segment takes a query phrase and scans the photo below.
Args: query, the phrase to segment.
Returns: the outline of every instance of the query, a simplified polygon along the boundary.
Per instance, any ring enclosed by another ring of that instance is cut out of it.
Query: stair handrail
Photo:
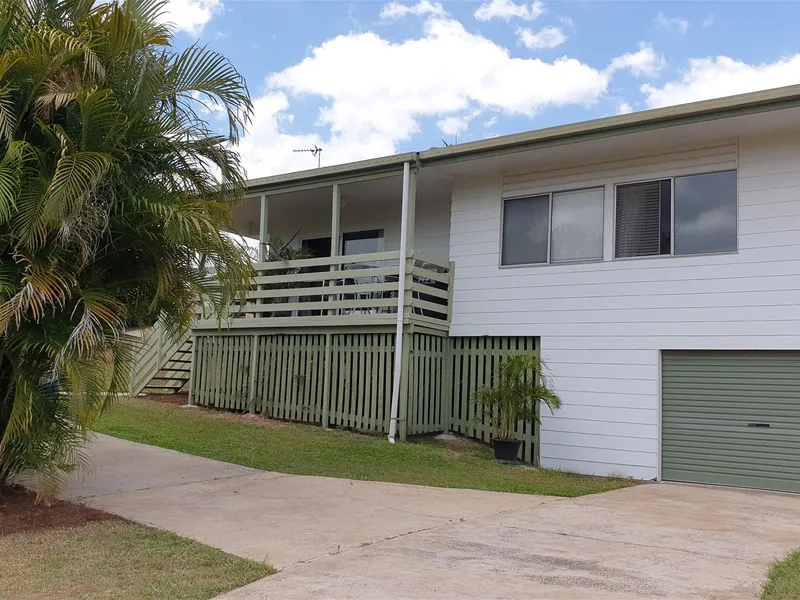
[[[166,327],[159,319],[150,329],[143,332],[142,341],[134,355],[131,376],[130,392],[132,397],[136,397],[148,384],[166,365],[177,351],[186,341],[189,337],[189,333],[179,338],[170,339],[166,334]]]

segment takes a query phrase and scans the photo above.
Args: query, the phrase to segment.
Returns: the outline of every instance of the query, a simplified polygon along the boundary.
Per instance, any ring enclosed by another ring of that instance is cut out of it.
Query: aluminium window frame
[[[613,209],[611,234],[612,232],[612,250],[611,261],[650,260],[657,259],[691,257],[730,255],[739,253],[739,178],[738,173],[739,169],[738,164],[735,168],[721,169],[716,169],[709,171],[700,170],[669,176],[652,176],[642,179],[618,182],[613,183]],[[736,173],[736,249],[703,253],[675,254],[675,179],[678,178],[713,174],[731,172]],[[617,188],[621,186],[642,183],[646,183],[669,180],[671,188],[671,220],[670,253],[641,256],[623,257],[616,257],[617,192]]]
[[[505,197],[501,195],[500,204],[501,213],[499,235],[498,269],[553,267],[580,264],[590,264],[604,262],[605,223],[606,219],[606,184],[578,187],[561,187],[539,192],[529,193]],[[580,192],[590,190],[602,190],[603,197],[602,202],[601,229],[601,256],[598,258],[561,261],[555,263],[551,262],[552,219],[553,213],[553,195],[560,193]],[[510,201],[535,198],[548,195],[548,223],[547,262],[523,263],[507,265],[503,265],[503,239],[505,219],[505,202]]]

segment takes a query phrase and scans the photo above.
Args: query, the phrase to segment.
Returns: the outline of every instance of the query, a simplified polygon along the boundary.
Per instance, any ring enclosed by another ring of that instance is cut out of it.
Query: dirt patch
[[[202,408],[204,414],[209,415],[216,419],[226,421],[250,424],[269,429],[277,429],[299,425],[296,423],[274,419],[257,414],[243,414],[225,411],[224,409],[206,408]]]
[[[141,396],[138,399],[151,401],[165,404],[184,405],[188,405],[188,394],[182,393],[175,394],[152,394]]]
[[[185,406],[187,411],[197,411],[202,413],[203,417],[212,418],[218,420],[250,424],[266,428],[273,429],[305,425],[299,423],[274,419],[258,414],[253,415],[245,413],[239,413],[224,409],[212,408],[200,406],[188,406],[188,396],[184,394],[176,395],[151,395],[141,396],[134,399],[129,399],[129,401],[140,402],[153,402],[171,404]],[[183,399],[180,401],[175,401],[176,396]]]
[[[84,525],[91,522],[112,520],[121,521],[120,518],[105,512],[74,503],[63,501],[56,501],[52,506],[36,505],[34,493],[20,487],[7,487],[0,490],[0,536],[28,532],[57,527],[75,527]]]
[[[448,447],[454,450],[472,450],[485,451],[489,449],[489,445],[479,440],[456,434],[448,434],[438,434],[430,436],[420,436],[418,439],[425,442]]]

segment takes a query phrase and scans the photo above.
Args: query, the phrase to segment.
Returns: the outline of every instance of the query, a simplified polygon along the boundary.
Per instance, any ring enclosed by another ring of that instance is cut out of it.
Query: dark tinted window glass
[[[671,224],[672,218],[671,191],[671,180],[661,180],[661,187],[660,214],[660,254],[671,254],[672,250],[672,239],[671,241],[672,228]]]
[[[343,234],[343,249],[342,253],[344,256],[381,252],[383,244],[383,230],[366,230],[368,231],[350,232]]]
[[[732,251],[737,250],[737,178],[736,171],[721,172],[675,178],[674,210],[675,254],[693,254]]]
[[[503,230],[502,243],[502,265],[511,265],[547,262],[549,219],[549,195],[509,200],[504,202]]]

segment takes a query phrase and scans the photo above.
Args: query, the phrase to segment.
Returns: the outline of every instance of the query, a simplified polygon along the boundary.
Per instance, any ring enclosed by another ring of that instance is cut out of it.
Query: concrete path
[[[94,447],[98,474],[80,487],[70,487],[69,496],[80,496],[91,505],[145,523],[163,527],[242,556],[268,560],[283,572],[220,597],[229,600],[316,598],[347,599],[517,598],[618,600],[650,598],[728,600],[758,598],[769,563],[800,544],[800,496],[693,486],[654,484],[576,499],[563,499],[285,475],[251,470],[101,436]]]
[[[545,497],[450,489],[283,474],[256,470],[100,435],[90,448],[95,473],[84,481],[71,483],[63,496],[138,522],[170,530],[233,554],[267,562],[280,569],[370,544],[475,518],[501,514],[505,511],[536,506],[549,500]]]

